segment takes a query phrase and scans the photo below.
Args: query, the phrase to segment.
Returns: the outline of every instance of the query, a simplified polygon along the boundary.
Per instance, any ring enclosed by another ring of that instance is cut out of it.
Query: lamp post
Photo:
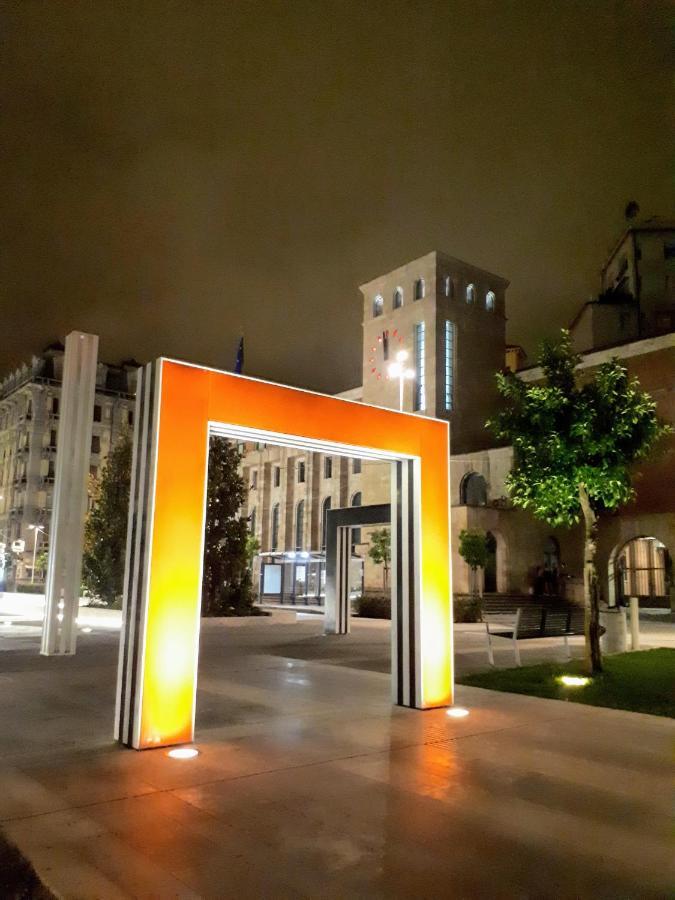
[[[35,583],[34,582],[36,559],[36,554],[38,537],[38,533],[45,531],[45,527],[40,525],[30,524],[28,526],[29,530],[34,530],[34,543],[32,565],[31,580],[31,584]]]
[[[413,378],[415,374],[413,369],[403,366],[409,354],[404,350],[399,350],[396,355],[396,361],[390,364],[388,368],[388,373],[390,377],[399,379],[399,411],[403,411],[404,382]]]

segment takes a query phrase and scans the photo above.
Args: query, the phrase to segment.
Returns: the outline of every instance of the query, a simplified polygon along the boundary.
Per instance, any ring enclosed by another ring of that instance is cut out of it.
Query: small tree
[[[129,432],[124,432],[111,450],[98,479],[90,480],[90,494],[93,504],[85,523],[84,547],[82,580],[84,588],[89,594],[108,606],[120,603],[122,598],[127,528],[127,522],[132,453],[132,441]]]
[[[375,564],[383,566],[383,589],[386,591],[388,587],[388,580],[389,566],[391,558],[391,542],[390,529],[386,528],[372,530],[370,538],[370,546],[368,552],[369,557]]]
[[[652,399],[616,360],[600,365],[590,378],[577,384],[576,367],[580,359],[572,351],[569,333],[564,330],[558,342],[542,344],[539,361],[543,374],[543,383],[525,383],[511,373],[497,375],[498,386],[505,408],[488,425],[499,439],[511,441],[514,452],[513,470],[507,479],[511,499],[515,505],[532,510],[533,514],[554,526],[571,526],[584,518],[584,577],[586,653],[591,674],[602,671],[599,637],[599,614],[600,592],[596,563],[599,517],[602,512],[614,510],[629,501],[635,494],[631,479],[631,464],[647,456],[659,439],[672,429],[658,419]]]
[[[209,457],[202,600],[203,615],[247,615],[251,613],[253,601],[251,564],[257,543],[249,532],[249,520],[239,513],[246,499],[246,486],[239,469],[242,455],[236,445],[225,439],[216,437],[211,439]]]
[[[484,569],[487,561],[488,550],[486,533],[478,529],[463,529],[459,536],[459,554],[469,567],[471,575],[470,582],[470,591],[474,599],[478,594],[478,569]]]

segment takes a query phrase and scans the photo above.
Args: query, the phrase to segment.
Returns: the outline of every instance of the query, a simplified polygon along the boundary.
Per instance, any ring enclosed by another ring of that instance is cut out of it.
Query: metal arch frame
[[[394,530],[392,545],[392,571],[402,609],[400,627],[407,636],[408,656],[395,656],[394,702],[419,709],[448,706],[453,700],[451,583],[450,574],[449,430],[447,422],[394,411],[161,358],[140,372],[135,427],[124,590],[123,625],[119,659],[115,735],[121,742],[136,749],[167,746],[193,740],[198,657],[202,565],[209,438],[213,435],[268,442],[327,453],[393,462]]]

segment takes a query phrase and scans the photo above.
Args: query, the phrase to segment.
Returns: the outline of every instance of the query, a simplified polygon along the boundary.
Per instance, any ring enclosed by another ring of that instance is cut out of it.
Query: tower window
[[[330,509],[332,504],[331,497],[329,496],[324,499],[322,506],[322,549],[325,549],[326,545],[327,531],[327,514]]]
[[[256,520],[256,508],[254,507],[251,512],[249,517],[250,525],[250,533],[254,535],[255,534]]]
[[[273,487],[279,487],[281,482],[281,466],[274,466],[273,475]]]
[[[333,462],[332,457],[326,456],[324,459],[324,478],[328,479],[332,478],[332,466]]]
[[[415,324],[414,329],[415,385],[414,402],[414,410],[423,412],[426,408],[425,397],[425,322],[420,322]]]
[[[297,469],[297,479],[298,483],[305,483],[305,476],[306,472],[305,467],[305,461],[299,461]]]
[[[278,548],[279,529],[280,511],[280,507],[278,503],[273,506],[272,512],[271,535],[270,549],[275,552]]]
[[[475,303],[475,288],[474,284],[469,284],[466,288],[466,302],[470,304]]]
[[[304,529],[304,500],[301,500],[297,505],[296,509],[295,526],[295,549],[298,551],[303,549]]]
[[[495,293],[492,291],[488,291],[485,298],[485,306],[486,310],[490,311],[494,311],[495,307]]]
[[[251,489],[253,490],[257,489],[258,479],[258,474],[257,470],[253,470],[251,473]]]
[[[353,474],[360,474],[362,471],[362,459],[358,458],[353,459],[352,468]]]
[[[362,542],[361,532],[361,528],[352,528],[351,531],[352,552],[354,552],[354,547]],[[351,501],[351,507],[358,507],[362,506],[362,493],[359,491],[354,494]]]
[[[403,305],[403,291],[399,286],[395,291],[393,297],[393,309],[400,309]]]
[[[453,322],[446,320],[445,325],[444,343],[445,343],[445,374],[444,388],[445,410],[450,412],[453,408],[454,376],[455,342],[455,327]]]
[[[444,292],[446,297],[450,299],[454,298],[454,285],[451,276],[446,276],[444,280]]]
[[[421,279],[416,280],[414,286],[414,300],[420,300],[424,298],[425,294],[425,283],[423,278],[419,278]]]
[[[373,301],[373,316],[376,317],[383,315],[384,305],[384,301],[382,295],[377,294]]]

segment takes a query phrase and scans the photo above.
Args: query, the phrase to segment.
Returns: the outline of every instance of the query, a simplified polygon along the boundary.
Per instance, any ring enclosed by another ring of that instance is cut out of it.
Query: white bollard
[[[639,601],[637,597],[630,597],[630,618],[631,640],[631,649],[634,651],[639,650],[640,646],[639,610]]]
[[[603,652],[607,654],[623,653],[627,650],[626,631],[626,618],[624,608],[614,606],[600,611],[600,624],[605,628],[605,632],[601,638],[601,647]]]

